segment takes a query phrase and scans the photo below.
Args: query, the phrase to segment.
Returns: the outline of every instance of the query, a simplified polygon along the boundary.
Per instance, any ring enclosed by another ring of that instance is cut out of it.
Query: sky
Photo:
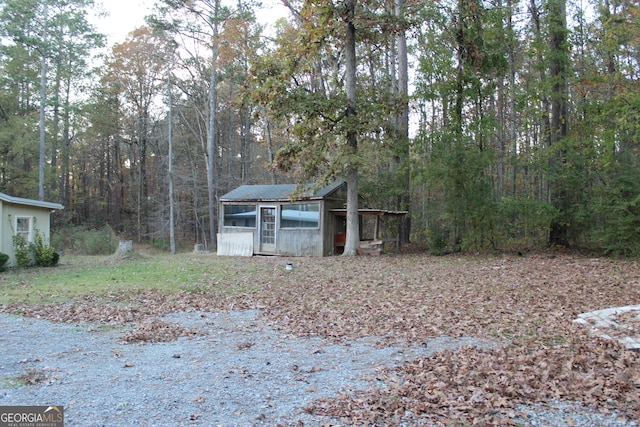
[[[149,14],[154,4],[154,0],[98,0],[102,5],[105,10],[109,12],[109,16],[99,18],[94,16],[93,21],[99,31],[107,35],[108,39],[107,46],[111,46],[116,43],[120,43],[124,41],[128,33],[141,26],[145,25],[144,17]],[[257,13],[258,20],[266,25],[274,23],[277,18],[286,15],[286,10],[279,0],[264,0],[263,3],[265,5],[261,11]]]
[[[145,24],[144,17],[149,14],[154,0],[102,0],[102,6],[110,15],[106,17],[94,17],[94,23],[98,28],[98,30],[108,36],[108,45],[112,45],[123,41],[128,33],[136,28]]]

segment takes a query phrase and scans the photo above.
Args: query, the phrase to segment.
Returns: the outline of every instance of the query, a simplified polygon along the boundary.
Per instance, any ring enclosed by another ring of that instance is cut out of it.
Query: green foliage
[[[34,242],[30,243],[26,242],[23,236],[19,235],[14,235],[12,238],[17,267],[25,267],[33,265],[40,267],[48,267],[55,266],[59,260],[59,254],[50,246],[46,243],[43,234],[39,232],[36,232]]]
[[[19,235],[14,235],[12,239],[13,243],[14,253],[16,260],[16,264],[20,267],[25,267],[33,264],[33,260],[31,252],[28,245],[23,236]]]
[[[10,257],[9,256],[9,255],[2,253],[0,253],[0,272],[2,272],[6,270],[6,264]]]
[[[151,246],[156,249],[164,251],[169,251],[170,249],[170,241],[166,239],[162,238],[155,238],[151,239]]]
[[[640,256],[639,221],[640,165],[640,86],[637,77],[639,5],[631,0],[567,9],[579,13],[565,21],[560,15],[562,2],[513,3],[508,7],[499,2],[404,2],[404,17],[397,16],[381,2],[361,2],[356,13],[357,43],[357,116],[347,114],[344,52],[344,3],[316,0],[300,2],[296,19],[282,20],[267,47],[253,17],[236,22],[231,10],[211,3],[164,0],[154,23],[175,35],[180,30],[206,31],[219,45],[219,122],[236,124],[213,131],[220,144],[214,167],[219,173],[217,185],[226,191],[241,181],[329,181],[344,178],[345,171],[358,167],[361,198],[367,207],[410,210],[414,242],[429,243],[433,253],[524,246],[546,246],[551,223],[564,233],[566,243],[599,249],[614,255]],[[61,31],[49,32],[50,75],[66,77],[47,88],[51,116],[47,122],[48,155],[46,173],[48,198],[69,204],[60,216],[87,227],[66,227],[53,234],[52,246],[77,254],[112,254],[118,244],[106,222],[116,229],[154,233],[165,229],[166,173],[162,161],[166,146],[142,143],[157,140],[165,117],[156,116],[145,130],[123,125],[134,114],[122,100],[133,70],[135,60],[124,66],[136,43],[125,43],[108,59],[88,105],[61,96],[85,77],[84,64],[91,47],[101,42],[78,14],[93,3],[79,0],[60,3],[44,22],[42,3],[35,0],[6,0],[0,7],[0,30],[5,42],[0,48],[0,146],[1,192],[35,199],[38,180],[38,107],[41,64],[39,30],[47,22]],[[206,135],[207,85],[211,69],[195,56],[183,61],[184,70],[175,76],[183,90],[185,107],[176,122],[178,176],[191,176],[194,180],[178,180],[178,229],[189,234],[188,215],[194,213],[193,242],[206,230],[205,176],[197,149]],[[410,100],[399,94],[399,40],[405,29],[415,62]],[[404,139],[397,117],[408,100],[412,106],[412,139]],[[264,139],[246,128],[250,111],[260,111],[266,122]],[[566,103],[563,134],[553,107]],[[358,135],[357,151],[345,143],[354,132]],[[152,246],[166,250],[166,240],[152,240]],[[220,24],[220,33],[214,38],[209,24]],[[263,173],[275,154],[272,175]],[[199,18],[182,22],[186,11]],[[78,123],[90,133],[77,132]],[[30,263],[22,247],[23,263]]]
[[[501,242],[507,245],[526,246],[540,247],[546,244],[549,225],[553,218],[557,216],[557,210],[549,203],[535,200],[518,198],[503,198],[497,205],[496,238]]]
[[[33,257],[36,266],[43,267],[49,267],[57,265],[59,259],[59,255],[54,249],[45,242],[43,234],[38,232],[36,234],[34,242],[29,245],[29,249]]]
[[[89,230],[85,235],[85,253],[88,255],[100,255],[111,254],[116,250],[117,244],[113,230],[108,225],[99,230]]]
[[[429,239],[429,253],[432,255],[438,256],[446,254],[447,250],[447,240],[446,233],[439,224],[430,229],[428,233]]]
[[[589,220],[592,225],[590,239],[594,243],[600,246],[610,255],[640,257],[640,171],[637,165],[634,169],[628,165],[624,168],[620,167],[617,176],[613,176],[610,183],[599,188],[593,202],[593,208]],[[632,159],[630,163],[637,162]]]
[[[91,255],[109,255],[114,253],[117,247],[117,238],[113,230],[108,224],[100,229],[90,229],[80,226],[77,227],[71,226],[64,227],[56,231],[52,238],[55,246],[63,250],[78,254]]]

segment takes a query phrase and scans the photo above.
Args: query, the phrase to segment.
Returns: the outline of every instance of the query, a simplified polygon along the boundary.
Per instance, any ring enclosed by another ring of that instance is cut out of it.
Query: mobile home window
[[[320,221],[320,203],[307,203],[305,204],[299,204],[283,205],[281,211],[281,228],[318,228]]]
[[[16,217],[16,235],[23,237],[25,242],[30,242],[30,217]]]
[[[237,205],[231,204],[229,205],[224,205],[224,220],[223,222],[225,227],[235,227],[256,228],[256,205]]]

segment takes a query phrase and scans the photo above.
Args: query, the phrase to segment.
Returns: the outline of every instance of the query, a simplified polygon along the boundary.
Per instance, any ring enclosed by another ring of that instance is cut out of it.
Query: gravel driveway
[[[65,426],[181,426],[185,425],[228,426],[322,425],[330,421],[304,412],[304,408],[316,398],[333,396],[342,391],[382,386],[376,378],[377,368],[400,365],[406,360],[442,349],[466,345],[491,345],[471,338],[438,338],[418,348],[377,347],[374,339],[337,344],[318,338],[297,338],[267,324],[255,310],[224,313],[193,312],[172,314],[162,318],[199,333],[166,343],[127,344],[122,341],[123,329],[85,325],[58,324],[43,320],[0,314],[0,352],[0,405],[62,405],[65,409]],[[24,386],[24,378],[33,384]]]
[[[436,338],[417,348],[380,347],[374,338],[338,344],[319,338],[301,338],[290,335],[270,324],[255,310],[224,313],[189,312],[166,315],[162,320],[178,324],[195,332],[193,336],[166,343],[127,344],[121,338],[127,331],[122,327],[58,324],[44,320],[0,314],[0,405],[64,405],[66,426],[277,426],[313,426],[336,425],[341,423],[304,412],[304,408],[317,398],[334,396],[341,392],[384,386],[376,377],[378,368],[397,366],[408,360],[444,349],[452,349],[462,346],[486,347],[496,344],[472,338]],[[607,416],[560,402],[537,407],[522,408],[530,415],[521,425],[536,426],[632,426],[638,425],[611,414]]]

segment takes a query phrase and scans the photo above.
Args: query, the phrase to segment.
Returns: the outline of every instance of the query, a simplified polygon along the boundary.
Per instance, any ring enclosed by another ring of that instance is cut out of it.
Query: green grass
[[[10,270],[0,274],[0,304],[23,303],[48,303],[66,301],[88,295],[125,294],[142,290],[155,290],[169,294],[179,292],[199,292],[217,287],[224,278],[235,277],[242,271],[251,273],[252,265],[235,263],[228,259],[205,255],[181,254],[173,256],[167,254],[141,255],[135,254],[127,259],[114,256],[65,256],[56,268],[31,268]],[[228,294],[245,292],[249,289],[240,283],[231,281],[226,289],[217,289]]]
[[[15,376],[17,377],[0,377],[0,389],[14,389],[23,387],[29,385],[19,376]]]

